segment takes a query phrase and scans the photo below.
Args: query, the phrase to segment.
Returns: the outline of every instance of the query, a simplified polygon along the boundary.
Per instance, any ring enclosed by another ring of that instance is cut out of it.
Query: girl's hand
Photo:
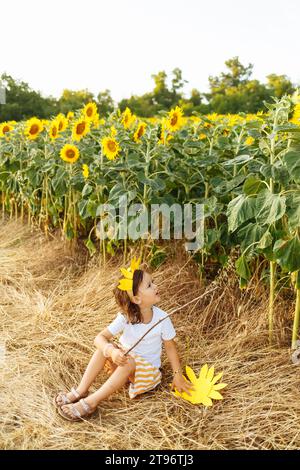
[[[176,373],[173,379],[172,386],[172,390],[175,386],[179,393],[184,392],[185,392],[189,395],[191,396],[191,395],[190,391],[195,389],[195,387],[184,379],[183,375],[179,373]]]
[[[111,358],[113,362],[114,363],[119,366],[124,366],[128,361],[128,357],[126,356],[124,356],[124,351],[123,353],[120,349],[114,348],[112,352],[111,353]]]

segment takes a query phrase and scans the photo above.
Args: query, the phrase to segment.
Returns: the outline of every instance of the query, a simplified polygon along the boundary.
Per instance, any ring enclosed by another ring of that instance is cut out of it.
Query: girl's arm
[[[109,342],[111,341],[110,340],[114,335],[107,329],[109,328],[106,328],[100,332],[96,337],[94,341],[94,344],[96,348],[101,350],[103,352],[106,345],[109,344],[113,344]],[[128,362],[128,357],[123,355],[125,354],[113,345],[110,349],[108,353],[111,358],[115,364],[122,366]]]
[[[172,387],[176,386],[176,389],[180,392],[184,391],[190,395],[190,390],[194,390],[194,387],[188,383],[183,377],[181,369],[180,359],[179,358],[174,340],[164,340],[164,344],[166,351],[167,356],[171,364],[173,371],[173,378]]]
[[[109,328],[106,328],[100,332],[96,337],[94,341],[94,344],[97,349],[101,349],[103,352],[104,347],[109,343],[111,338],[113,337],[112,333],[107,329]]]

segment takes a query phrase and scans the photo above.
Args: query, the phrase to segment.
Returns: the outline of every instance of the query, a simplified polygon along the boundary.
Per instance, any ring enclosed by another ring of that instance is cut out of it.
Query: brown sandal
[[[82,395],[81,396],[73,386],[70,391],[74,396],[77,399],[73,401],[72,401],[68,398],[65,392],[59,392],[54,398],[54,404],[56,408],[59,408],[64,405],[73,403],[77,402],[80,398],[86,398],[88,395],[88,391],[86,394]],[[57,398],[59,397],[61,398],[63,402],[62,404],[58,404],[57,402]]]
[[[71,416],[64,412],[64,411],[61,407],[57,408],[58,413],[65,419],[69,421],[79,421],[84,420],[85,417],[88,417],[95,413],[97,408],[93,409],[90,406],[84,399],[80,399],[78,403],[80,403],[84,411],[80,412],[73,404],[70,404],[70,409],[72,413],[72,416]]]

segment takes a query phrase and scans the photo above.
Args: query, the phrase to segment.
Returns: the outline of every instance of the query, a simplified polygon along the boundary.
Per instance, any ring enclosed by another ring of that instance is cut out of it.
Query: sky
[[[139,95],[152,90],[154,83],[151,75],[163,70],[167,73],[170,83],[173,68],[179,67],[188,83],[183,87],[186,98],[193,87],[203,92],[208,91],[208,77],[217,75],[226,70],[225,61],[237,55],[243,65],[254,64],[252,77],[264,82],[269,73],[285,74],[296,84],[300,83],[299,53],[300,49],[299,19],[300,15],[300,0],[294,0],[128,0],[0,0],[0,74],[6,72],[14,78],[27,82],[31,88],[38,90],[45,96],[59,97],[65,88],[73,90],[88,89],[96,95],[100,91],[109,89],[114,100],[118,101],[134,94]]]

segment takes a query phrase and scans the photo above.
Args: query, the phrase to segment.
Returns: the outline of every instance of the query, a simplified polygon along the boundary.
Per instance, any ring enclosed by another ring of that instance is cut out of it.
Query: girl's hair
[[[126,315],[128,320],[132,324],[141,323],[142,319],[141,311],[139,306],[131,301],[127,291],[120,290],[118,287],[115,287],[113,291],[117,304],[119,305]],[[135,296],[137,294],[139,287],[142,282],[144,273],[143,270],[136,269],[133,274],[133,286],[132,291]]]

